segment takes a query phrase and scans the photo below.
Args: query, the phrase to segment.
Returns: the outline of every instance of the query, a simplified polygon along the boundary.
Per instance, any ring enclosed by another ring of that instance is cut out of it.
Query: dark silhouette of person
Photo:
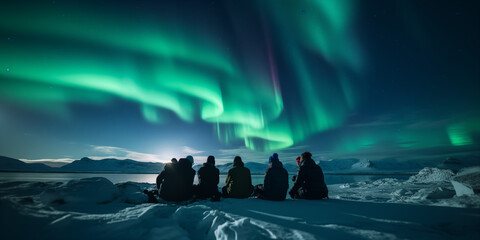
[[[215,166],[215,157],[210,155],[207,160],[203,165],[198,171],[197,175],[199,184],[194,186],[194,191],[197,198],[202,199],[211,198],[212,201],[220,201],[220,194],[218,190],[219,176],[220,172]]]
[[[257,196],[259,198],[268,200],[281,201],[285,200],[287,193],[289,185],[288,180],[288,173],[279,160],[278,155],[279,154],[275,153],[269,157],[269,168],[265,171],[264,184],[260,184],[255,186],[254,192],[254,196]]]
[[[157,189],[160,189],[160,187],[164,180],[167,174],[169,174],[170,171],[173,171],[173,165],[179,162],[177,160],[176,158],[172,158],[170,163],[166,163],[161,173],[157,176],[156,183]]]
[[[172,164],[168,167],[164,167],[164,170],[158,175],[157,180],[157,186],[159,189],[158,193],[161,198],[167,201],[173,201],[177,202],[189,200],[193,195],[193,182],[195,174],[195,170],[192,169],[192,165],[190,161],[185,158],[181,158],[178,163]]]
[[[244,166],[241,157],[237,156],[234,158],[233,167],[228,172],[226,180],[226,186],[222,188],[222,196],[225,198],[247,198],[251,196],[253,189],[251,178],[250,170]]]
[[[164,181],[166,175],[167,176],[171,170],[172,172],[173,170],[173,165],[177,163],[178,162],[176,158],[172,158],[170,163],[166,163],[161,173],[157,176],[156,180],[156,184],[157,190],[150,190],[145,189],[144,192],[148,197],[148,203],[158,203],[158,201],[155,195],[159,195],[158,189],[160,189],[161,185]]]
[[[316,200],[326,198],[328,198],[328,189],[325,183],[324,179],[324,175],[321,167],[316,164],[312,158],[312,154],[309,152],[304,152],[301,156],[301,162],[294,185],[288,194],[294,199],[309,199]]]

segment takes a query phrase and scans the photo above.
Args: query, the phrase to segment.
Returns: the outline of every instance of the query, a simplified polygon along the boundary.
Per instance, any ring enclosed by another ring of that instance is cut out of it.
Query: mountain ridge
[[[61,167],[51,167],[41,163],[26,163],[18,159],[2,156],[0,156],[0,171],[31,172],[70,172],[125,173],[136,173],[157,174],[163,170],[165,163],[143,162],[128,159],[105,158],[107,159],[96,160],[86,157],[74,161]],[[464,159],[454,158],[449,158],[444,161],[435,163],[415,161],[400,161],[394,158],[389,158],[373,161],[365,159],[350,158],[342,159],[334,159],[317,161],[317,163],[323,170],[326,174],[333,173],[347,174],[354,173],[361,174],[383,172],[408,172],[417,171],[425,167],[433,167],[446,168],[456,170],[470,165],[474,165],[480,160],[475,155]],[[268,167],[267,163],[246,162],[245,167],[249,168],[252,174],[264,174]],[[233,162],[228,163],[216,166],[222,174],[226,174],[233,166]],[[293,174],[297,172],[298,168],[295,163],[284,163],[283,166],[289,173]],[[192,166],[197,172],[203,163]]]

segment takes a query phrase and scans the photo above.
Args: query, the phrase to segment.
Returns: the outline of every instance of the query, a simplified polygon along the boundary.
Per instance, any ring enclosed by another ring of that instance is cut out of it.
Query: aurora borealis
[[[151,154],[173,154],[184,145],[206,152],[245,147],[257,152],[280,151],[306,145],[311,151],[354,155],[361,152],[417,150],[447,147],[459,152],[478,148],[480,140],[479,82],[480,76],[480,35],[479,4],[474,1],[361,1],[346,0],[264,1],[190,1],[23,1],[5,1],[0,9],[0,127],[2,134],[0,154],[29,159],[72,157],[78,158],[87,153],[78,146],[113,146]]]

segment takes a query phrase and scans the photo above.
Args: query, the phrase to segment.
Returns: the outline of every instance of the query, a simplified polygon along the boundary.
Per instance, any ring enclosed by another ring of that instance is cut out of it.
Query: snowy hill
[[[1,156],[0,157],[0,171],[29,171],[38,172],[47,171],[51,171],[54,169],[42,163],[26,163],[17,159]]]
[[[414,160],[406,161],[401,161],[395,158],[385,158],[387,159],[383,159],[374,161],[375,170],[376,169],[382,171],[419,171],[419,170],[424,168],[425,167],[436,167],[436,165],[434,164],[421,161]]]
[[[478,166],[478,163],[480,163],[480,157],[471,155],[467,155],[465,156],[449,157],[444,160],[438,167],[451,169],[456,171],[465,168],[469,167]]]
[[[111,172],[134,173],[158,173],[163,169],[164,163],[140,162],[129,159],[121,160],[115,159],[111,159],[93,160],[89,158],[85,157],[75,161],[59,168],[59,170],[63,171],[74,172]]]
[[[376,170],[375,166],[376,166],[374,163],[366,159],[360,159],[351,158],[347,159],[331,159],[327,161],[319,161],[318,163],[322,168],[324,172],[372,172]]]
[[[229,169],[231,169],[233,167],[233,163],[227,163],[227,164],[215,166],[219,169],[220,173],[226,173],[224,174],[228,173]]]

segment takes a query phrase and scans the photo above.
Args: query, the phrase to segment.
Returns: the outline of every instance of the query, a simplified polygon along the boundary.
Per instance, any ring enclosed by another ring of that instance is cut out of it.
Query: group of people
[[[214,156],[208,156],[207,160],[198,171],[198,185],[194,185],[195,170],[192,168],[194,161],[192,156],[181,158],[177,161],[175,158],[169,163],[165,165],[163,170],[157,177],[156,181],[158,196],[167,201],[173,201],[178,202],[190,200],[194,197],[196,199],[210,199],[213,201],[219,201],[220,197],[227,198],[243,198],[256,197],[262,199],[278,201],[285,200],[289,186],[288,173],[279,159],[278,154],[274,153],[269,159],[269,168],[265,171],[264,183],[254,186],[252,185],[251,174],[249,169],[245,167],[241,157],[237,156],[234,158],[233,167],[229,170],[225,181],[226,185],[222,189],[221,194],[218,189],[220,171],[215,166],[215,160]],[[298,170],[297,175],[293,176],[294,185],[288,193],[294,199],[319,199],[328,198],[328,189],[325,183],[323,171],[314,161],[310,152],[304,152],[297,158]],[[149,202],[157,202],[152,192],[145,191],[149,196]]]

